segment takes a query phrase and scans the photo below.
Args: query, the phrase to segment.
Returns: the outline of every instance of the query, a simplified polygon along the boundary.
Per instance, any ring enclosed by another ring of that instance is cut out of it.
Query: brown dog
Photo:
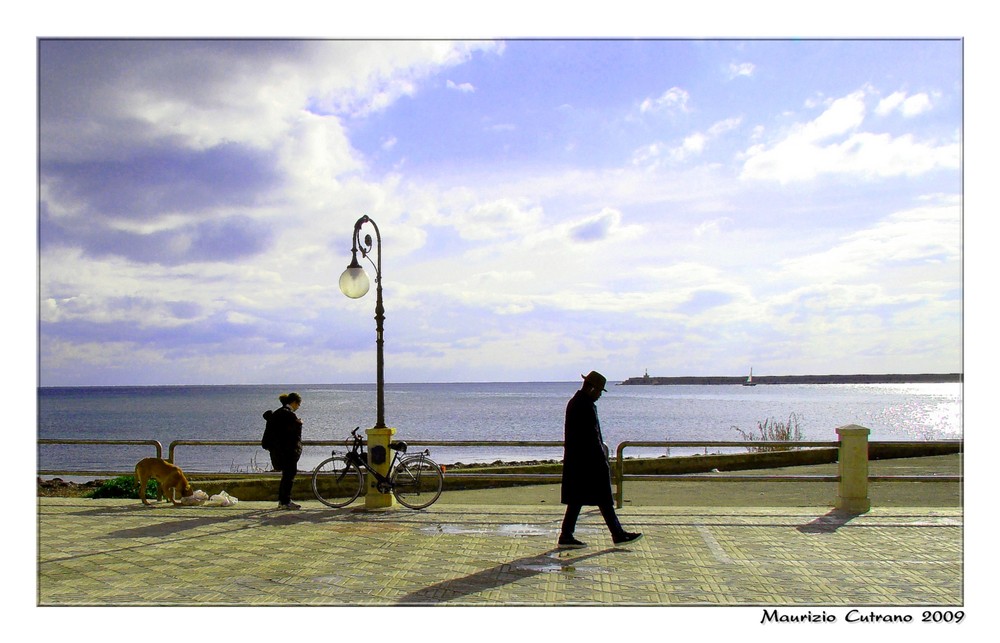
[[[155,479],[158,483],[157,503],[165,496],[175,505],[181,504],[176,500],[175,492],[181,497],[191,496],[194,492],[183,472],[179,467],[162,459],[150,457],[139,461],[135,467],[135,476],[139,485],[139,497],[145,505],[151,504],[146,500],[146,486],[149,479]]]

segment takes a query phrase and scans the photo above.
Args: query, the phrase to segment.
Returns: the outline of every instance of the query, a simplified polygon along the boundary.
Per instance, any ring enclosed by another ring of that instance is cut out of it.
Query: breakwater
[[[799,384],[806,385],[829,384],[901,384],[924,383],[959,383],[963,381],[963,373],[951,373],[949,374],[865,374],[843,375],[792,375],[778,376],[754,375],[753,380],[754,385],[780,385]],[[645,375],[638,377],[632,377],[619,383],[623,385],[683,385],[687,386],[708,385],[740,385],[746,382],[746,376],[695,376],[661,377]]]

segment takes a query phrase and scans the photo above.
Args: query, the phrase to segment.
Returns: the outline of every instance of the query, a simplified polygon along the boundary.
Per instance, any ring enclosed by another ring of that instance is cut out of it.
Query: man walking
[[[621,525],[614,510],[610,468],[597,413],[596,402],[606,390],[607,378],[593,370],[584,379],[583,386],[569,402],[566,409],[564,447],[563,473],[561,491],[561,502],[567,505],[558,545],[565,548],[579,548],[587,545],[574,537],[575,526],[583,505],[597,505],[600,510],[615,544],[623,544],[636,541],[642,537],[641,533],[626,532]]]

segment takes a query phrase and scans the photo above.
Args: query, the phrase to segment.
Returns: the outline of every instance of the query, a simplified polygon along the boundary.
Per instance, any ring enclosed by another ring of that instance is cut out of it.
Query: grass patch
[[[735,426],[731,427],[736,431],[748,442],[802,442],[802,436],[799,419],[795,413],[791,413],[787,422],[780,422],[771,417],[762,422],[757,421],[757,433],[745,431]],[[751,452],[762,452],[785,451],[797,448],[789,443],[789,446],[775,446],[753,445],[747,446],[747,450]]]
[[[139,498],[137,481],[134,476],[129,475],[127,476],[121,476],[104,481],[100,486],[85,496],[97,499],[102,498],[114,498],[137,499]],[[156,498],[158,493],[158,484],[156,480],[151,479],[147,481],[146,490],[146,498]]]

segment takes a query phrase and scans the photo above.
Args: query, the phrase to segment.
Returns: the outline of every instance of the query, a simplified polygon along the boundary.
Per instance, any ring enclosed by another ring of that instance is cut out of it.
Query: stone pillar
[[[868,443],[869,429],[856,425],[848,425],[836,429],[840,441],[838,470],[840,479],[836,509],[851,513],[864,513],[870,510],[871,506],[868,494]]]
[[[392,437],[396,432],[396,428],[371,428],[366,430],[369,464],[383,476],[388,476],[391,464],[394,456],[390,444]],[[370,472],[367,476],[367,491],[365,497],[365,509],[380,509],[389,508],[395,505],[395,497],[390,493],[381,493],[377,488],[377,480]]]

